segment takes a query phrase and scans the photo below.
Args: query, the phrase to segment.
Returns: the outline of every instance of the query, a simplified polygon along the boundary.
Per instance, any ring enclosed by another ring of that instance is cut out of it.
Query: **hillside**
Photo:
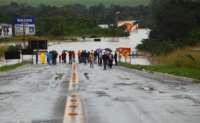
[[[50,5],[61,6],[69,4],[76,4],[93,5],[103,3],[103,4],[108,5],[114,4],[115,5],[121,5],[125,6],[127,5],[131,6],[144,5],[148,5],[151,0],[0,0],[0,5],[4,5],[9,4],[12,2],[23,3],[27,3],[25,4],[36,6],[41,4]]]

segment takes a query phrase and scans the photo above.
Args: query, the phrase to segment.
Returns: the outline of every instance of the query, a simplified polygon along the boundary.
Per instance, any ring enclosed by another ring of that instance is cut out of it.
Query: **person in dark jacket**
[[[62,63],[66,63],[66,54],[63,50],[62,55]]]
[[[108,55],[109,59],[108,57],[108,62],[109,68],[113,69],[112,68],[113,64],[113,59],[114,57],[112,53],[109,53]]]
[[[72,51],[70,51],[68,52],[69,56],[69,64],[72,64],[72,54],[73,56]]]
[[[118,63],[118,59],[117,56],[118,58],[117,50],[114,55],[115,64],[117,67]]]
[[[108,56],[105,52],[102,57],[104,68],[105,71],[106,69],[106,67],[108,63]]]
[[[55,65],[57,64],[57,58],[58,54],[57,51],[51,51],[52,57],[52,64]]]

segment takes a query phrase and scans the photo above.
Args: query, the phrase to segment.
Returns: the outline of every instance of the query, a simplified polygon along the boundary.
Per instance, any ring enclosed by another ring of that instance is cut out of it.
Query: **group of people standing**
[[[35,55],[36,56],[35,59],[35,63],[38,64],[40,60],[41,64],[45,64],[48,63],[50,65],[56,65],[57,63],[57,58],[58,54],[57,51],[48,51],[50,52],[46,51],[48,52],[44,51],[40,51],[42,52],[36,52]]]
[[[96,64],[99,66],[103,66],[104,71],[105,70],[108,68],[112,69],[113,65],[113,64],[118,65],[118,56],[117,52],[114,52],[113,54],[112,50],[107,48],[108,49],[98,49],[89,51],[85,50],[79,50],[76,55],[76,51],[71,50],[67,51],[68,50],[63,50],[61,54],[59,55],[55,50],[47,52],[46,51],[46,56],[45,53],[41,53],[40,55],[41,63],[44,64],[46,60],[48,64],[51,65],[56,65],[57,63],[57,56],[59,59],[59,63],[67,64],[67,57],[68,59],[68,63],[71,64],[76,62],[76,57],[77,55],[78,61],[79,63],[88,64],[90,64],[90,68],[93,68],[95,63]],[[36,57],[36,63],[38,63],[38,57]]]
[[[67,54],[69,59],[68,61],[70,62],[68,63],[71,64],[75,62],[75,51],[69,50],[71,51],[63,51],[61,55],[59,55],[59,63],[66,63],[67,61]]]
[[[108,65],[109,68],[112,68],[113,67],[113,63],[114,61],[116,66],[118,64],[117,53],[116,51],[113,55],[112,50],[108,49],[110,50],[106,50],[96,49],[97,50],[85,51],[87,50],[79,51],[78,52],[78,59],[79,63],[83,63],[85,64],[89,63],[90,64],[90,68],[93,68],[94,66],[94,64],[99,64],[97,65],[102,66],[103,64],[103,69],[106,70]]]

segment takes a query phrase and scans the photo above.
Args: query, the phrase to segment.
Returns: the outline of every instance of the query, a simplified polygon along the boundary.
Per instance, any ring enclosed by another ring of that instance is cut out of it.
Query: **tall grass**
[[[200,45],[198,45],[194,47],[189,47],[181,49],[179,49],[170,53],[166,55],[160,56],[158,56],[154,58],[154,59],[159,62],[157,63],[171,65],[173,66],[180,67],[200,68]]]

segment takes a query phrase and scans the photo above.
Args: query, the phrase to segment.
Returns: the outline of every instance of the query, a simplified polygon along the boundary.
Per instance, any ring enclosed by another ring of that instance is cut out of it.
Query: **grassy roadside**
[[[155,72],[166,73],[179,76],[187,77],[200,80],[200,69],[196,68],[183,67],[179,67],[167,65],[152,65],[148,66],[142,65],[133,65],[126,63],[122,63],[121,61],[120,66],[121,66],[132,69],[141,70],[145,70],[151,72]]]
[[[0,72],[4,72],[8,71],[13,70],[26,64],[28,64],[28,62],[22,62],[24,63],[19,63],[11,65],[8,65],[0,67]]]

